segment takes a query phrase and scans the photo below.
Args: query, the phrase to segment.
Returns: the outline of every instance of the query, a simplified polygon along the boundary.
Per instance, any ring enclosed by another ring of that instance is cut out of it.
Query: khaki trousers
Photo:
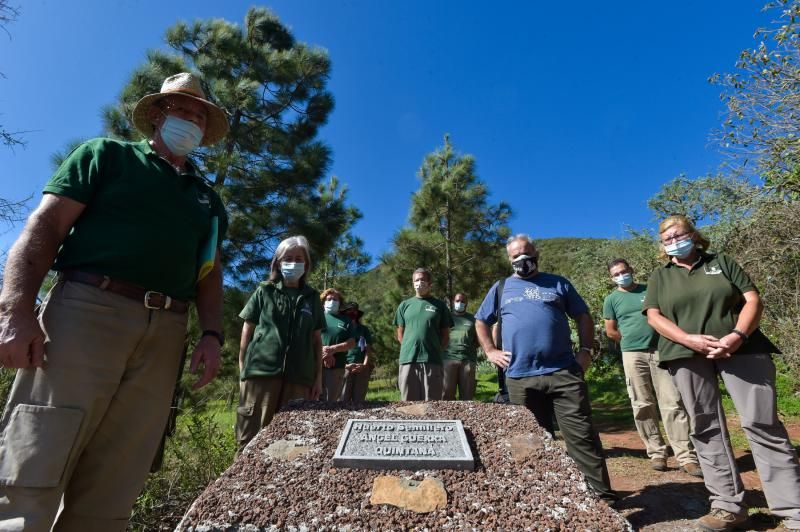
[[[18,370],[0,426],[0,530],[56,531],[125,531],[133,505],[144,484],[167,421],[186,330],[186,314],[146,309],[141,302],[75,282],[58,282],[46,299],[40,320],[46,335],[46,361],[43,368]],[[63,509],[53,524],[63,494]]]
[[[445,359],[443,365],[443,400],[455,400],[456,396],[456,388],[458,388],[459,396],[459,400],[472,400],[474,396],[476,385],[476,363],[466,360]]]
[[[238,447],[237,456],[260,431],[269,424],[278,408],[284,406],[292,399],[306,399],[310,397],[311,388],[307,386],[285,382],[281,376],[274,377],[252,377],[240,382],[240,400],[237,410],[236,433]]]
[[[365,401],[372,370],[369,366],[358,373],[352,373],[346,370],[344,376],[344,381],[341,400],[344,401],[361,402]]]
[[[657,355],[656,351],[644,352],[631,351],[622,353],[622,357],[628,395],[631,403],[636,428],[650,459],[667,459],[667,447],[662,437],[659,426],[659,411],[664,424],[664,428],[679,465],[683,466],[689,463],[698,463],[689,438],[690,428],[689,419],[677,390],[668,371],[658,367]]]
[[[704,476],[704,483],[710,493],[711,507],[739,514],[748,511],[744,501],[745,492],[732,448],[722,405],[718,377],[721,377],[740,417],[741,426],[748,441],[770,511],[775,515],[785,518],[784,523],[788,528],[800,528],[800,463],[783,424],[778,420],[775,381],[776,369],[769,354],[746,355],[733,355],[729,358],[713,360],[698,356],[668,362],[669,370],[680,393],[692,423],[692,438]]]
[[[416,401],[420,400],[433,401],[441,400],[443,384],[442,367],[440,364],[417,363],[401,364],[399,368],[398,382],[402,401]]]
[[[345,372],[345,368],[323,368],[323,382],[320,400],[325,401],[335,402],[340,400],[342,394],[342,390]]]

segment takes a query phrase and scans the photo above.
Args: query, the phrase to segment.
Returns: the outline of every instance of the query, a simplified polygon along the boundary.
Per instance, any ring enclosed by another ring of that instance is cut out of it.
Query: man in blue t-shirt
[[[510,238],[507,245],[507,254],[515,273],[504,281],[502,293],[496,298],[499,282],[493,285],[476,314],[476,330],[480,343],[490,361],[502,368],[507,368],[506,381],[511,402],[525,406],[532,411],[540,425],[552,434],[554,430],[552,419],[554,413],[570,455],[584,474],[590,486],[604,499],[615,500],[616,496],[612,490],[600,440],[593,426],[587,386],[583,376],[591,361],[594,325],[585,303],[568,280],[559,276],[538,271],[538,252],[529,236],[520,234]],[[502,322],[502,351],[496,347],[491,332],[491,326],[498,321],[499,316]],[[580,343],[579,352],[573,353],[568,317],[576,322]]]

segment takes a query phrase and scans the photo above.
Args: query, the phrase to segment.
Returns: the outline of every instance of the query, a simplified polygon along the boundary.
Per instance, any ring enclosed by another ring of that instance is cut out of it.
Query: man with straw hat
[[[212,380],[218,371],[222,333],[222,276],[218,248],[228,223],[221,200],[186,158],[192,150],[218,142],[228,130],[225,112],[208,100],[197,76],[183,72],[165,79],[160,92],[143,97],[133,109],[132,122],[147,140],[129,143],[99,137],[76,147],[44,187],[44,196],[9,253],[0,300],[0,365],[18,370],[0,425],[0,530],[125,530],[132,507],[143,486],[164,429],[184,347],[189,301],[194,301],[203,333],[192,356],[191,371],[202,371],[196,389]],[[49,269],[58,271],[58,277],[37,314],[34,308],[38,290]]]

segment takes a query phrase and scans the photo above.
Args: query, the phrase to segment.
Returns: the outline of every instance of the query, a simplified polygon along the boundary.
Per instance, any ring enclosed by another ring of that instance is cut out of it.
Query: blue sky
[[[416,173],[426,153],[439,147],[446,132],[458,151],[476,156],[478,176],[488,184],[494,201],[508,201],[515,213],[511,229],[538,237],[623,237],[627,226],[644,229],[654,225],[645,203],[664,183],[683,172],[693,177],[715,171],[722,159],[709,133],[721,123],[720,89],[706,82],[711,73],[732,71],[740,50],[757,45],[752,36],[756,27],[767,25],[776,13],[761,13],[761,2],[738,0],[691,2],[508,2],[347,0],[343,1],[288,0],[265,3],[293,30],[297,39],[327,49],[334,65],[329,85],[337,104],[320,136],[333,148],[332,172],[350,187],[349,198],[365,215],[355,229],[374,257],[389,249],[392,236],[406,221],[411,196],[419,185]],[[10,130],[26,130],[27,147],[12,151],[0,146],[0,197],[19,200],[33,193],[35,202],[52,170],[49,156],[75,139],[94,137],[101,132],[100,107],[113,102],[133,69],[143,61],[147,49],[162,47],[164,30],[178,20],[218,17],[241,23],[250,1],[20,0],[21,18],[8,28],[12,38],[0,33],[0,123]],[[7,249],[20,230],[17,226],[0,235],[0,249]]]

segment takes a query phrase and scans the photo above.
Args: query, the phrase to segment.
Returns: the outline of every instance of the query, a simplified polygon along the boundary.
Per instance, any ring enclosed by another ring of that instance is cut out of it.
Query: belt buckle
[[[171,305],[171,298],[162,293],[154,291],[146,291],[144,297],[144,304],[145,308],[153,310],[169,309]],[[162,306],[154,305],[150,304],[150,297],[161,296],[164,300],[164,305]]]

